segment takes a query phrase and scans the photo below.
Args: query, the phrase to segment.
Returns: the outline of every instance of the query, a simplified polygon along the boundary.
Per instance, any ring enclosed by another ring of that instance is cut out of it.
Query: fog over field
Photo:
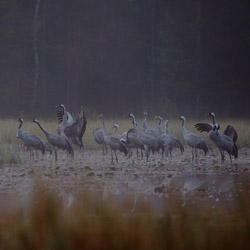
[[[157,0],[84,0],[61,1],[41,0],[0,0],[0,249],[190,249],[249,249],[250,219],[249,215],[250,173],[250,70],[250,38],[249,1]]]

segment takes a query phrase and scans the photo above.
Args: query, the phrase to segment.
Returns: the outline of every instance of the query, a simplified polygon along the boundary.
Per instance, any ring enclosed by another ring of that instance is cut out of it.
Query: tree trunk
[[[38,88],[40,73],[40,63],[39,59],[38,40],[38,24],[40,4],[40,0],[36,0],[35,11],[34,15],[33,32],[33,43],[34,57],[35,69],[33,87],[33,95],[31,100],[31,104],[32,106],[36,106],[37,102]]]
[[[153,112],[155,109],[155,105],[156,87],[156,81],[155,77],[156,65],[156,53],[155,51],[156,47],[155,43],[156,39],[156,1],[154,0],[152,2],[152,7],[151,26],[151,81],[150,94],[149,92],[150,97],[151,109]]]

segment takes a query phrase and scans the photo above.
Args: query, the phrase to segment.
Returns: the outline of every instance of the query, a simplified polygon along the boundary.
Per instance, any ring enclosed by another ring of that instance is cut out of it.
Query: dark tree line
[[[151,112],[172,115],[182,113],[197,115],[211,110],[225,115],[248,116],[250,108],[250,72],[249,68],[250,56],[250,1],[222,0],[215,1],[193,0],[47,0],[0,0],[0,115],[14,115],[22,111],[28,114],[50,115],[55,111],[51,108],[59,103],[64,103],[72,110],[77,110],[81,105],[89,112],[101,112],[112,115],[126,113],[130,111],[139,112],[146,108]],[[34,13],[38,10],[36,20]],[[36,52],[38,57],[36,62]]]

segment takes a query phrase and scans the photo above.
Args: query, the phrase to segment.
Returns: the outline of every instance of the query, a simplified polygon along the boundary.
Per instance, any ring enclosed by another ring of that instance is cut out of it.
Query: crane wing
[[[198,123],[194,125],[195,129],[200,132],[209,132],[211,129],[212,131],[213,125],[209,123]]]
[[[228,136],[232,139],[235,144],[238,138],[238,135],[236,130],[232,126],[228,125],[224,132],[224,134]]]
[[[86,129],[87,124],[87,120],[85,114],[83,110],[82,109],[79,113],[77,118],[75,122],[74,123],[76,126],[76,132],[79,137],[82,138],[83,135]]]

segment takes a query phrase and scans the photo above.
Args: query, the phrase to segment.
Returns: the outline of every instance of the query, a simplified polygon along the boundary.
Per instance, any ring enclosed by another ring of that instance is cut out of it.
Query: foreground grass
[[[2,148],[0,148],[0,161],[4,163],[11,163],[13,157],[15,158],[14,162],[17,161],[18,163],[17,151],[12,148],[22,147],[22,144],[18,138],[16,138],[17,128],[19,124],[16,120],[12,119],[0,119],[1,126],[0,135],[0,144],[6,147],[11,147],[12,150],[5,150]],[[250,144],[250,120],[242,120],[233,119],[229,120],[220,121],[220,123],[222,130],[225,129],[228,124],[230,124],[234,126],[238,132],[238,136],[239,136],[237,144],[239,148],[244,147],[248,147]],[[86,131],[83,138],[85,149],[94,149],[98,147],[93,137],[92,132],[94,128],[102,128],[102,123],[100,119],[89,119]],[[124,132],[129,130],[132,126],[130,119],[126,118],[115,118],[111,119],[105,119],[106,126],[109,132],[113,133],[112,129],[114,122],[120,125],[119,132],[121,135]],[[178,120],[169,120],[169,131],[183,142],[183,137],[181,133],[181,122]],[[30,132],[42,137],[42,138],[46,139],[44,135],[41,131],[36,124],[32,123],[31,120],[24,120],[24,124],[22,129]],[[49,131],[56,134],[56,130],[57,120],[40,120],[43,127]],[[186,128],[191,131],[198,133],[192,125],[198,122],[206,122],[210,119],[199,120],[199,121],[190,119],[186,121]],[[214,143],[209,139],[207,133],[203,133],[199,135],[201,135],[207,143],[209,147],[214,147]],[[155,127],[155,120],[148,120],[148,124],[152,127]],[[142,119],[138,119],[139,128],[142,128]],[[5,155],[7,153],[11,153],[12,157]]]
[[[236,201],[236,205],[233,209],[221,211],[205,207],[202,211],[193,204],[189,207],[182,207],[177,203],[172,200],[173,205],[162,215],[158,215],[151,212],[150,207],[142,207],[140,212],[132,213],[125,213],[121,207],[111,200],[104,202],[97,198],[94,198],[87,193],[78,198],[78,203],[65,210],[61,199],[53,194],[44,194],[44,191],[39,191],[34,197],[29,208],[25,210],[18,206],[13,209],[9,208],[6,212],[0,212],[0,249],[30,249],[34,250],[47,249],[58,249],[62,250],[71,249],[146,249],[193,249],[191,250],[210,249],[226,250],[235,249],[249,249],[250,245],[250,215],[249,211],[250,207],[248,196],[244,197]]]

